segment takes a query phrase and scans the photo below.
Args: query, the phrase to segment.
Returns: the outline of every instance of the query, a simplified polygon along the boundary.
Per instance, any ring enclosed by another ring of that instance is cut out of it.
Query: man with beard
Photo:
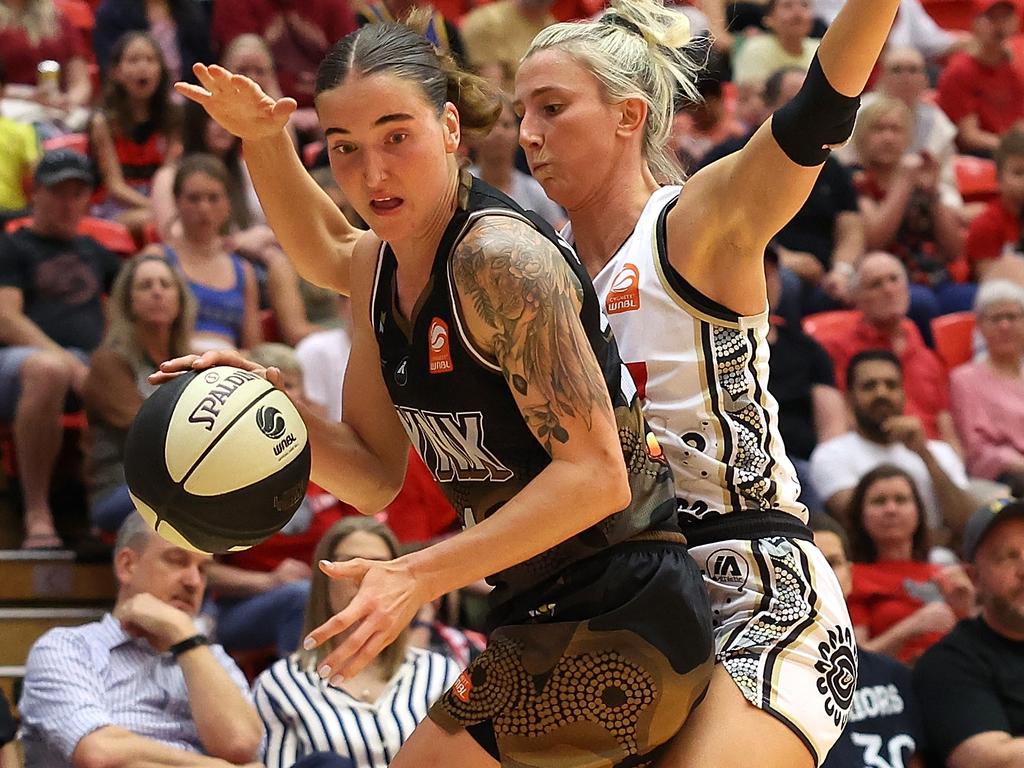
[[[262,728],[243,674],[220,646],[211,645],[194,623],[203,601],[209,556],[164,542],[135,512],[122,523],[114,553],[114,570],[120,588],[114,610],[96,623],[50,630],[37,641],[28,658],[20,707],[26,764],[38,768],[151,765],[184,768],[224,768],[251,763],[261,745]]]
[[[914,671],[913,684],[922,708],[927,741],[934,763],[952,768],[981,768],[1024,765],[1024,698],[1021,693],[1024,682],[1024,501],[1001,500],[987,505],[972,516],[964,531],[963,554],[974,582],[981,608],[979,617],[964,620],[920,658]]]
[[[892,464],[908,472],[921,492],[928,526],[933,529],[944,525],[953,531],[960,530],[970,513],[970,501],[965,492],[968,482],[962,461],[950,445],[941,441],[928,439],[920,418],[904,413],[905,398],[902,367],[896,356],[888,350],[867,350],[854,355],[846,369],[847,399],[855,419],[856,429],[818,445],[810,457],[810,476],[829,513],[841,520],[847,520],[847,508],[855,486],[865,473],[882,464]]]

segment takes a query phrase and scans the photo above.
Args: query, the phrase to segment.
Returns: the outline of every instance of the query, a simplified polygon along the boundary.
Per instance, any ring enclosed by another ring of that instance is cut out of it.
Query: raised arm
[[[310,635],[317,645],[353,626],[348,638],[325,659],[327,677],[338,672],[347,677],[357,673],[410,621],[423,603],[532,558],[626,507],[630,499],[628,480],[609,395],[578,314],[582,298],[581,286],[556,248],[531,228],[516,221],[498,220],[479,223],[456,250],[453,263],[456,291],[469,334],[480,351],[498,363],[525,422],[551,456],[550,464],[495,514],[457,535],[412,554],[387,563],[356,561],[321,566],[334,578],[361,579],[360,592],[348,607]]]
[[[202,105],[219,124],[243,140],[243,156],[268,222],[285,252],[300,274],[312,283],[350,295],[349,269],[353,249],[363,231],[352,226],[330,198],[307,173],[286,130],[287,120],[297,107],[292,98],[275,100],[266,95],[252,80],[219,67],[196,64],[193,69],[202,87],[180,82],[174,86],[178,92]]]
[[[669,258],[673,265],[692,285],[713,299],[743,314],[761,312],[764,306],[764,286],[761,262],[765,245],[804,204],[825,159],[821,146],[844,142],[852,129],[854,104],[849,100],[860,95],[889,33],[900,0],[848,0],[823,39],[801,94],[764,124],[744,148],[698,172],[685,186],[679,203],[668,216]],[[742,270],[722,268],[740,265]]]

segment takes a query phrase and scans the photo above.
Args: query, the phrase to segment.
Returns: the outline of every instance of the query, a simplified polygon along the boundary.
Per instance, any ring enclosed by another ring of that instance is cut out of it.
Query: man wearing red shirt
[[[974,277],[979,281],[985,279],[995,262],[1009,252],[1018,250],[1021,238],[1021,216],[1024,209],[1024,130],[1013,129],[1003,137],[995,156],[998,170],[1000,197],[989,204],[985,210],[971,222],[965,244],[965,255],[971,266]]]
[[[958,127],[958,144],[963,152],[990,156],[997,148],[1000,136],[1024,118],[1024,82],[1012,65],[1008,42],[1018,31],[1020,24],[1017,8],[1011,0],[975,0],[977,15],[974,22],[971,51],[954,55],[941,75],[938,85],[938,104]]]
[[[903,371],[906,396],[906,413],[920,418],[930,439],[940,439],[958,448],[959,444],[949,409],[948,376],[944,366],[936,354],[926,346],[917,327],[907,316],[910,298],[906,272],[900,261],[890,254],[878,252],[865,255],[855,273],[851,288],[855,307],[862,313],[857,323],[851,327],[816,336],[833,360],[837,385],[845,390],[847,364],[858,353],[872,348],[892,351],[900,361]]]
[[[230,0],[218,0],[214,5],[212,29],[214,42],[221,52],[238,36],[245,33],[254,33],[265,39],[273,54],[281,87],[285,95],[295,98],[300,108],[313,106],[315,75],[321,60],[337,41],[356,28],[355,18],[349,3],[343,0]]]

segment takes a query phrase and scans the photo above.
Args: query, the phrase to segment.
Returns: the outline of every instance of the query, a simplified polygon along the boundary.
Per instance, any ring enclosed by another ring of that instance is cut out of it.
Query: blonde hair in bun
[[[643,154],[656,178],[663,183],[678,183],[685,176],[668,144],[677,91],[693,103],[701,100],[695,82],[706,61],[707,43],[692,36],[689,19],[682,11],[665,6],[662,0],[611,0],[610,8],[597,20],[555,24],[541,31],[534,39],[523,60],[541,50],[556,49],[569,53],[600,82],[608,100],[614,103],[630,98],[641,98],[647,103],[648,111],[643,140]]]

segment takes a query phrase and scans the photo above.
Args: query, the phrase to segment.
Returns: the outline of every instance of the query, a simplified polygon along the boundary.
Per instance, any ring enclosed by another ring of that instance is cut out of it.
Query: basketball
[[[186,373],[159,387],[143,404],[130,429],[126,442],[124,466],[129,492],[138,511],[164,539],[179,546],[208,553],[223,553],[243,550],[261,542],[285,526],[304,498],[310,474],[310,452],[306,427],[289,398],[264,379],[240,368],[222,366]]]

